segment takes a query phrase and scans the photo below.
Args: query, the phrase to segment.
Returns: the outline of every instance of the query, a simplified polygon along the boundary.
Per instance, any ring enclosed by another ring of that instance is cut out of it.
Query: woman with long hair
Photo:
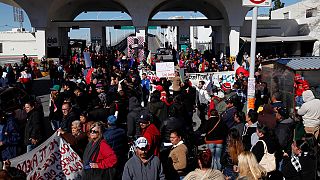
[[[227,145],[221,159],[221,163],[223,168],[223,174],[227,177],[228,177],[232,180],[236,179],[236,178],[238,175],[238,173],[234,171],[233,167],[238,164],[238,157],[244,150],[244,146],[242,142],[241,137],[237,129],[230,129],[227,139]]]
[[[84,175],[83,179],[85,180],[90,179],[101,180],[110,179],[110,180],[114,179],[115,172],[115,168],[114,168],[117,162],[117,158],[114,152],[110,146],[107,143],[105,139],[103,139],[104,125],[102,122],[97,122],[93,124],[92,123],[90,130],[90,142],[88,143],[84,152],[83,160],[84,164]]]
[[[260,165],[258,163],[253,153],[252,153],[248,151],[243,151],[238,157],[238,167],[237,172],[238,170],[239,174],[238,180],[258,180],[265,179],[267,174],[266,170]]]

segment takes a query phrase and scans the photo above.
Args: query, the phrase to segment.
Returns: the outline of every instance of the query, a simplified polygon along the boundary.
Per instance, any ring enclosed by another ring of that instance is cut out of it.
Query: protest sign
[[[228,82],[232,84],[230,85],[233,85],[235,81],[235,72],[233,71],[225,71],[221,72],[217,72],[199,73],[187,73],[187,75],[192,83],[192,85],[197,86],[200,80],[201,81],[205,81],[205,82],[206,87],[209,83],[213,84],[218,87],[220,87],[220,83],[221,84]]]
[[[162,77],[174,77],[175,75],[175,73],[174,62],[163,62],[159,63],[156,63],[156,73],[157,77],[161,78]]]
[[[90,68],[92,65],[91,57],[90,56],[90,52],[83,52],[83,54],[85,62],[86,68]]]
[[[82,162],[79,156],[77,155],[66,141],[55,133],[43,143],[28,153],[22,155],[10,160],[11,166],[16,168],[26,173],[28,180],[45,180],[50,179],[54,180],[61,179],[80,180],[82,176],[83,166]]]

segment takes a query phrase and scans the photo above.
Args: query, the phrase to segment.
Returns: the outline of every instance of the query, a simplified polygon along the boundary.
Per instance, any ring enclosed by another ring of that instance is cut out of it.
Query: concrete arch
[[[209,19],[228,19],[228,16],[223,6],[217,2],[214,5],[210,2],[203,0],[175,0],[171,1],[164,1],[158,4],[152,11],[149,17],[149,19],[153,19],[151,18],[156,14],[161,11],[198,11],[202,13]]]
[[[55,0],[61,2],[59,3],[57,2],[50,7],[49,16],[50,20],[59,20],[72,21],[81,13],[85,11],[121,11],[125,12],[130,16],[129,12],[121,3],[110,0],[93,0],[89,1],[85,0],[79,0],[77,1],[75,0],[67,2],[64,0]]]

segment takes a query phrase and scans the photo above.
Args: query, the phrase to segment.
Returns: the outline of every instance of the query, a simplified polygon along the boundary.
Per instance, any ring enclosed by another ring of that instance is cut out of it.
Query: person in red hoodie
[[[153,154],[154,155],[159,157],[160,153],[161,138],[160,133],[160,132],[155,125],[151,123],[151,120],[152,116],[147,112],[142,112],[139,120],[141,131],[141,135],[146,138],[149,143],[149,147],[148,152]]]
[[[102,180],[109,179],[111,180],[115,178],[116,169],[115,168],[117,162],[117,158],[114,152],[103,137],[103,133],[104,127],[102,122],[97,122],[92,124],[90,130],[90,142],[88,143],[84,152],[83,160],[84,164],[84,175],[83,179],[89,179]]]

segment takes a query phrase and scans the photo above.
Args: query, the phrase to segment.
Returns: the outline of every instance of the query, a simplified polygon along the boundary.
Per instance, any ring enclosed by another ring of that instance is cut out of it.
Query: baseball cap
[[[148,123],[151,119],[151,115],[147,113],[142,113],[139,119],[139,122],[142,123]]]
[[[60,85],[55,85],[51,88],[49,89],[52,91],[60,91],[61,88]]]
[[[113,125],[117,124],[116,123],[117,117],[113,115],[112,115],[107,118],[108,124]]]
[[[221,89],[224,91],[231,89],[231,83],[227,82],[225,84],[224,82],[221,86]]]
[[[144,137],[139,137],[135,142],[135,147],[140,148],[138,149],[145,148],[148,146],[148,142],[146,138]]]

